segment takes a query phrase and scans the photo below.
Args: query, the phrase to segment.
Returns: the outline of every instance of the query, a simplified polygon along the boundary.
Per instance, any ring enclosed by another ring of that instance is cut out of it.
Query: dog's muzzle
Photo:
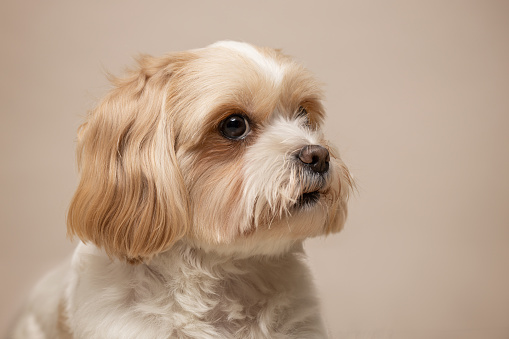
[[[321,196],[321,190],[325,183],[325,176],[329,170],[330,155],[327,149],[319,145],[307,145],[298,151],[297,157],[297,161],[307,175],[303,175],[305,179],[302,183],[302,192],[295,205],[298,207],[311,206],[318,202]]]

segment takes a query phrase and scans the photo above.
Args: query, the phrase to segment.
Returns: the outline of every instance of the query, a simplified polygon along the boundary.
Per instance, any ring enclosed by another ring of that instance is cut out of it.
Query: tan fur
[[[160,58],[144,57],[139,60],[139,69],[132,71],[126,79],[114,81],[115,87],[90,115],[87,122],[81,127],[78,143],[78,164],[81,171],[81,181],[70,205],[68,216],[68,234],[77,236],[84,241],[91,241],[105,249],[108,254],[135,261],[162,251],[184,235],[189,227],[188,216],[189,210],[187,194],[179,168],[176,164],[175,147],[175,131],[166,105],[168,95],[171,90],[169,81],[178,65],[189,58],[184,55],[171,55]]]
[[[137,262],[167,249],[177,240],[184,237],[206,243],[230,243],[241,237],[249,237],[256,231],[270,230],[274,234],[287,230],[285,218],[289,217],[288,205],[296,200],[308,181],[295,170],[285,187],[279,187],[286,200],[256,203],[253,218],[246,220],[245,202],[246,186],[243,177],[246,171],[246,150],[257,142],[259,133],[278,116],[294,119],[302,106],[306,109],[310,131],[318,130],[324,117],[320,87],[309,72],[289,58],[276,50],[261,48],[257,50],[285,71],[281,83],[276,83],[246,58],[239,56],[224,47],[202,49],[156,58],[148,56],[140,58],[137,68],[124,79],[113,79],[114,88],[90,115],[87,122],[81,127],[78,148],[78,161],[81,171],[81,180],[70,207],[68,215],[68,233],[104,248],[109,255],[123,258],[130,262]],[[346,200],[351,183],[348,171],[339,160],[333,160],[341,177],[336,184],[349,186],[343,189],[329,190],[326,198],[321,202],[328,221],[317,229],[296,225],[291,231],[291,237],[300,238],[338,231],[346,218]],[[218,134],[219,123],[229,115],[237,113],[247,115],[251,123],[251,134],[245,140],[232,142]],[[296,145],[286,153],[291,154],[303,146]],[[272,230],[278,225],[281,231]]]

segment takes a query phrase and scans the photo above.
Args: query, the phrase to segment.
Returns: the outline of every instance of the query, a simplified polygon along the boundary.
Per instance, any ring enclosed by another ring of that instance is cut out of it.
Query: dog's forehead
[[[256,47],[249,44],[230,41],[216,43],[205,48],[192,51],[193,57],[179,67],[173,82],[171,99],[175,101],[176,115],[176,125],[181,132],[179,140],[183,143],[196,138],[196,135],[205,135],[207,131],[213,129],[227,116],[236,113],[246,114],[252,121],[259,124],[264,123],[280,115],[293,117],[301,104],[318,117],[313,121],[319,121],[323,111],[320,103],[321,91],[313,75],[293,59],[274,49]]]
[[[271,56],[250,44],[242,42],[230,41],[220,41],[208,46],[212,48],[225,48],[251,61],[258,66],[260,70],[277,84],[281,83],[285,73],[285,65],[279,62]]]

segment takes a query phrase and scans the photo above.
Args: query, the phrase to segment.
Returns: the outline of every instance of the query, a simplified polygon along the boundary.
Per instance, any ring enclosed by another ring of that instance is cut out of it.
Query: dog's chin
[[[323,236],[330,233],[331,224],[337,221],[330,219],[331,209],[337,208],[337,204],[330,205],[330,197],[327,193],[318,191],[302,193],[284,217],[274,217],[269,223],[262,223],[250,231],[236,237],[232,242],[226,243],[208,244],[199,247],[219,253],[230,254],[237,256],[264,255],[273,256],[288,252],[296,245],[308,238]]]

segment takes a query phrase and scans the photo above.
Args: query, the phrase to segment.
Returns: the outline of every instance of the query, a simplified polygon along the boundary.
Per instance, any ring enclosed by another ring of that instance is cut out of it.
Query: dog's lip
[[[298,207],[309,206],[313,205],[319,201],[321,194],[319,190],[314,190],[316,191],[304,192],[302,193],[297,200],[295,204]]]
[[[313,190],[315,191],[304,192],[300,195],[303,196],[311,196],[320,195],[321,192],[318,190]]]

